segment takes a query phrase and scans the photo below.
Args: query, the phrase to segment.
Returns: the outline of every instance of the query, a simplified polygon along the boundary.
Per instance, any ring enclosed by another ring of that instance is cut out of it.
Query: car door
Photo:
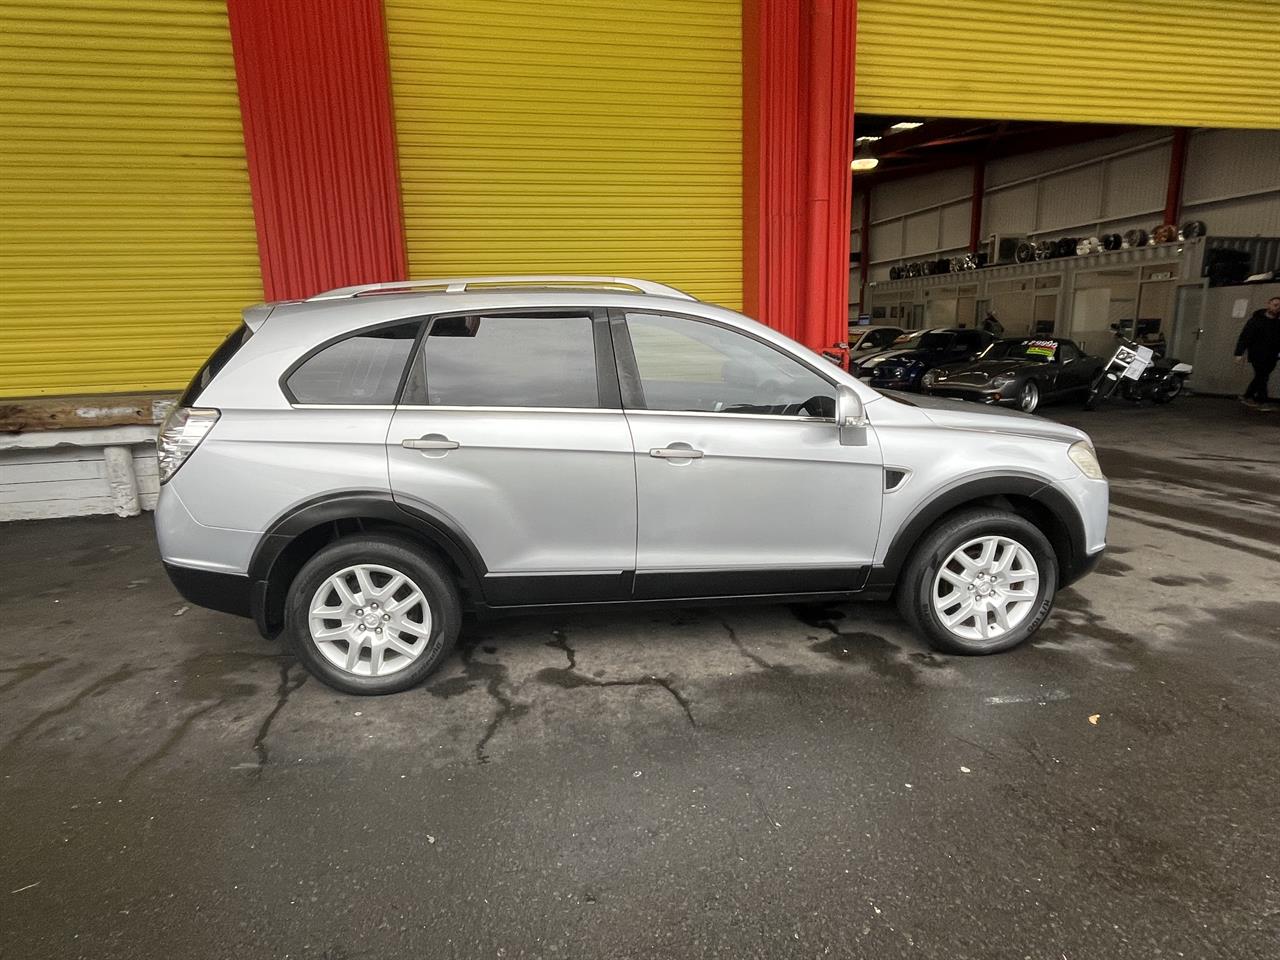
[[[395,500],[449,526],[468,542],[484,564],[484,598],[492,605],[623,599],[629,597],[636,538],[635,476],[630,432],[621,408],[606,314],[578,309],[553,311],[496,311],[432,317],[423,335],[387,437],[390,480]]]
[[[1097,363],[1092,364],[1072,341],[1059,340],[1055,358],[1058,366],[1057,392],[1061,394],[1086,391],[1097,368]]]
[[[874,429],[867,428],[865,445],[842,447],[834,417],[836,387],[818,366],[803,363],[769,343],[730,326],[700,318],[656,311],[629,310],[614,314],[613,329],[626,415],[634,439],[638,521],[635,593],[637,598],[784,594],[857,589],[874,557],[881,506],[884,470]]]

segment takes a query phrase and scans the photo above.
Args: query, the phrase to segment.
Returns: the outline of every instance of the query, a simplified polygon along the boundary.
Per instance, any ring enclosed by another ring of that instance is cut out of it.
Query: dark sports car
[[[937,366],[968,360],[992,342],[994,336],[983,331],[967,328],[934,328],[913,333],[896,341],[890,349],[876,354],[860,362],[852,372],[876,388],[898,390],[919,390],[923,374]]]
[[[938,367],[922,378],[922,390],[932,395],[1014,406],[1030,414],[1043,402],[1086,396],[1093,378],[1105,363],[1102,359],[1086,355],[1070,339],[1050,338],[1005,338],[992,344],[971,362]]]

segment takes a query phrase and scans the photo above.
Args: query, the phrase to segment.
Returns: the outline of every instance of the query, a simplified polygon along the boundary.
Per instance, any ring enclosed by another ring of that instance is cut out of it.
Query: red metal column
[[[306,297],[321,290],[355,283],[405,279],[407,266],[395,146],[382,0],[304,0],[276,3],[257,0],[227,0],[264,287],[267,300]]]
[[[851,187],[849,171],[853,148],[852,113],[855,0],[743,0],[744,263],[744,301],[748,313],[817,350],[846,339]]]
[[[1168,179],[1165,210],[1162,224],[1177,224],[1180,218],[1188,137],[1188,128],[1174,128],[1171,149],[1171,160]]]

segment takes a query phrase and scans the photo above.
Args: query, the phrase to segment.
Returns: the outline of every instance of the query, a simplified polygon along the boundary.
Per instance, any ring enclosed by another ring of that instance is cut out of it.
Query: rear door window
[[[589,311],[569,313],[518,315],[505,314],[440,317],[432,321],[414,363],[402,402],[414,405],[568,408],[596,408],[602,406],[597,378],[593,320]]]
[[[364,330],[326,345],[296,366],[285,381],[286,393],[292,402],[302,404],[346,405],[388,405],[394,403],[421,324],[415,321]]]

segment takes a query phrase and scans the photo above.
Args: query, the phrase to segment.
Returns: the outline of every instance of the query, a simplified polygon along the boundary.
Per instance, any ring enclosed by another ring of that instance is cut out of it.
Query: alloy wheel
[[[1038,406],[1039,398],[1039,391],[1037,385],[1033,382],[1028,382],[1022,389],[1019,396],[1019,407],[1023,412],[1030,413],[1034,412]]]
[[[942,625],[955,636],[967,640],[989,641],[997,639],[1018,628],[1033,612],[1039,592],[1040,580],[1038,565],[1028,549],[1020,543],[1006,536],[991,535],[973,539],[955,549],[939,569],[932,587],[932,607]]]
[[[429,604],[420,588],[409,576],[388,566],[376,564],[356,564],[337,571],[324,580],[310,602],[308,623],[311,639],[322,655],[337,668],[355,676],[382,677],[401,671],[419,659],[431,646],[432,617]]]

